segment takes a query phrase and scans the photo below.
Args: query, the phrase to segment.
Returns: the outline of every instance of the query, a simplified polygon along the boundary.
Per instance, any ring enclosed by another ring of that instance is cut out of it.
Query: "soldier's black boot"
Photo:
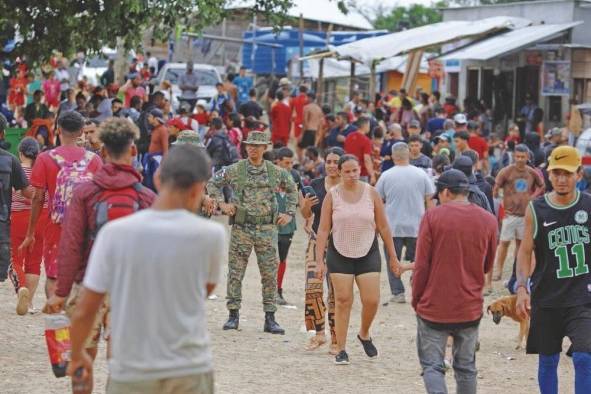
[[[229,317],[227,321],[224,325],[222,330],[233,330],[231,329],[237,330],[239,325],[239,310],[230,310],[229,313]]]
[[[281,326],[275,321],[274,312],[266,312],[265,317],[264,332],[283,335],[285,334],[285,330],[281,328]]]

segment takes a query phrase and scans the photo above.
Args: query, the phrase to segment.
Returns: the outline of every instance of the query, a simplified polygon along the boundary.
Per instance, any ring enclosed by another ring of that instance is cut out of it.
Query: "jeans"
[[[406,246],[405,260],[410,262],[414,261],[415,257],[415,253],[416,245],[417,238],[409,237],[394,237],[393,240],[396,253],[399,260],[401,260],[402,251],[404,246]],[[386,249],[385,251],[385,256],[388,273],[388,278],[391,291],[392,295],[404,294],[405,290],[402,280],[394,275],[390,268],[389,261],[389,257]]]
[[[475,354],[478,337],[478,325],[472,327],[444,330],[438,330],[431,327],[417,315],[417,345],[418,355],[422,369],[425,388],[428,394],[447,394],[448,392],[445,381],[445,369],[444,362],[445,352],[448,336],[453,336],[453,366],[458,394],[475,394],[477,390],[477,371],[475,363]]]

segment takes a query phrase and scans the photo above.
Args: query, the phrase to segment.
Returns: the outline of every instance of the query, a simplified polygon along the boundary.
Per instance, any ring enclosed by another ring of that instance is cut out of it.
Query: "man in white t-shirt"
[[[210,161],[203,149],[183,144],[172,149],[159,168],[158,196],[151,208],[109,223],[101,229],[91,253],[77,309],[72,317],[71,337],[72,355],[68,373],[73,376],[73,384],[84,387],[92,372],[92,361],[84,349],[84,342],[90,332],[97,310],[108,292],[111,304],[111,357],[109,361],[110,377],[106,393],[214,393],[211,345],[207,329],[205,301],[218,282],[221,268],[227,255],[227,242],[225,229],[219,224],[194,215],[201,203],[206,182],[210,175]]]
[[[398,259],[402,261],[402,249],[406,246],[405,261],[414,262],[416,243],[420,222],[426,209],[434,205],[431,198],[435,191],[435,187],[430,176],[422,169],[410,164],[410,153],[408,145],[402,141],[392,145],[392,158],[395,165],[383,173],[376,184],[376,188],[384,200],[387,217],[392,233]],[[392,295],[391,302],[405,303],[405,289],[401,279],[388,269],[389,282]]]

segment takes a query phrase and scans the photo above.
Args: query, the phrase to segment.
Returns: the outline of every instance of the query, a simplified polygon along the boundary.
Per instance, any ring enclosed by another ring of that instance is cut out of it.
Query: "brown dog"
[[[521,349],[522,344],[528,333],[530,323],[529,318],[523,319],[517,314],[516,307],[516,302],[517,296],[513,295],[511,296],[506,296],[499,299],[494,302],[487,307],[487,313],[492,313],[494,323],[499,324],[503,316],[509,317],[520,324],[519,334],[517,338],[517,344],[515,349]]]

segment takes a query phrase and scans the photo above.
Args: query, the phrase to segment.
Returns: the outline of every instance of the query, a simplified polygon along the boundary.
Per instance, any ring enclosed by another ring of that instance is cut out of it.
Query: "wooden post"
[[[323,103],[322,98],[324,91],[324,82],[323,78],[324,68],[324,62],[325,58],[321,58],[319,61],[319,71],[316,90],[317,101],[321,106]],[[330,36],[332,31],[333,25],[329,24],[327,31],[326,38],[326,42],[327,48],[330,43]]]
[[[370,68],[369,92],[369,99],[370,103],[375,101],[376,87],[376,66],[377,62],[374,60],[372,60]]]
[[[353,95],[355,88],[355,63],[352,59],[351,61],[350,68],[350,79],[349,94],[349,98],[350,100],[353,96]]]
[[[299,23],[299,56],[300,58],[304,57],[304,21],[303,14],[300,14]],[[299,61],[299,74],[300,82],[301,84],[304,78],[304,65],[303,61]]]
[[[226,64],[226,56],[225,43],[226,42],[222,41],[222,45],[221,49],[222,55],[222,63],[224,66],[225,68]],[[226,18],[224,18],[222,22],[222,37],[226,37]]]
[[[325,58],[321,58],[319,61],[318,76],[317,82],[316,91],[317,102],[322,106],[323,85],[323,81],[324,63]]]
[[[419,49],[411,52],[407,55],[407,61],[401,87],[407,90],[408,95],[412,97],[412,93],[416,84],[417,75],[420,69],[420,66],[423,53],[423,50]]]

